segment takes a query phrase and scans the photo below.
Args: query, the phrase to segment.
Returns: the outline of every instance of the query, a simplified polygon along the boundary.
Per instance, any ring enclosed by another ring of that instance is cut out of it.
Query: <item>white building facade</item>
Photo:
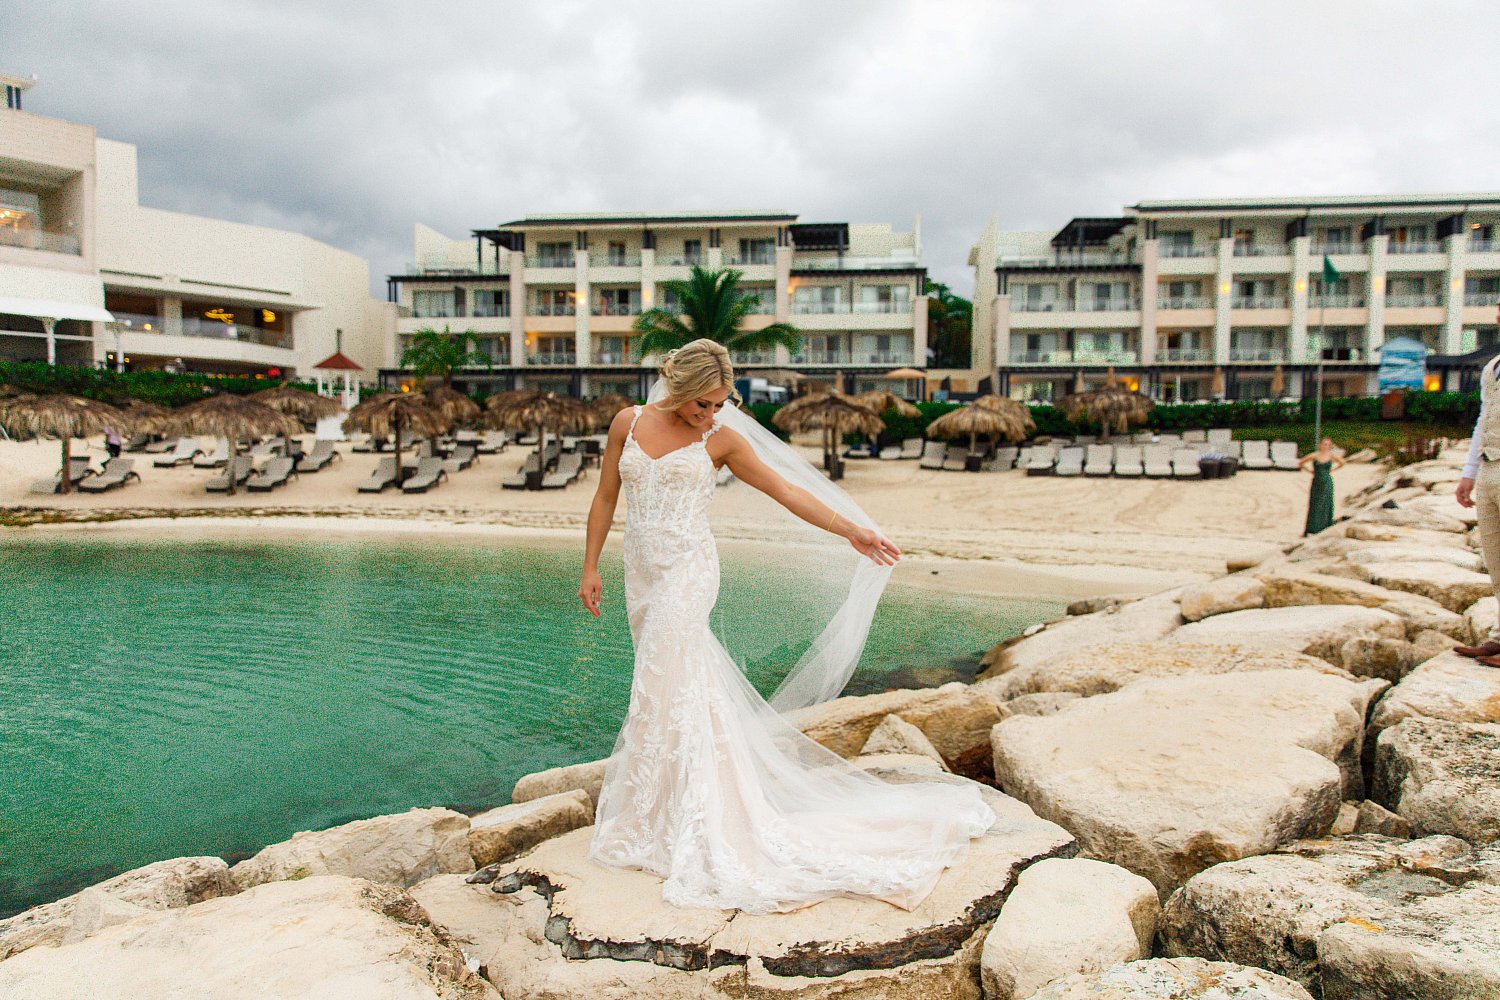
[[[128,369],[170,368],[211,373],[312,377],[312,366],[338,348],[372,372],[385,364],[395,309],[370,295],[369,265],[364,259],[296,233],[147,208],[139,203],[135,146],[96,137],[93,127],[25,112],[16,99],[0,111],[0,357],[12,360],[49,360],[62,364],[123,366]],[[109,314],[96,319],[57,319],[49,336],[44,311],[88,315],[90,309]],[[20,92],[13,77],[0,80]]]
[[[1500,193],[1399,197],[1349,197],[1140,202],[1119,217],[1074,219],[1058,232],[1002,232],[991,222],[970,254],[975,271],[975,368],[993,376],[995,391],[1020,399],[1049,399],[1102,382],[1109,370],[1161,401],[1310,396],[1320,361],[1327,396],[1375,393],[1380,346],[1404,336],[1424,342],[1432,354],[1449,358],[1497,344],[1496,306],[1500,299]],[[1333,285],[1322,280],[1325,254],[1339,274]]]
[[[787,321],[803,331],[803,347],[796,355],[783,349],[735,355],[736,369],[745,373],[788,371],[854,391],[890,383],[887,372],[926,365],[925,269],[921,266],[919,231],[895,232],[890,226],[798,222],[795,214],[767,212],[529,216],[494,229],[473,230],[471,240],[451,240],[422,225],[416,230],[416,260],[404,274],[389,277],[390,298],[401,310],[389,354],[398,359],[418,329],[473,331],[491,364],[460,373],[459,383],[489,391],[525,387],[594,396],[613,391],[640,397],[648,388],[657,360],[642,356],[634,323],[644,309],[674,306],[663,282],[688,278],[694,266],[741,271],[740,288],[757,299],[746,329]],[[394,368],[381,376],[400,381],[406,374]]]

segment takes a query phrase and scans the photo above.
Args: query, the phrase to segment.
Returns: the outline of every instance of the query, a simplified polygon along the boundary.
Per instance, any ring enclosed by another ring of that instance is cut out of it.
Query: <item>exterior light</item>
[[[221,321],[227,324],[232,324],[235,318],[234,314],[222,308],[215,308],[206,311],[204,314],[205,318]]]
[[[1424,390],[1428,392],[1435,392],[1441,390],[1441,377],[1436,374],[1427,374],[1424,379]]]
[[[274,323],[277,319],[277,315],[274,311],[266,309],[261,309],[261,315],[262,321],[266,323]]]
[[[1302,291],[1306,289],[1306,280],[1299,280],[1296,284],[1296,288],[1298,291]]]
[[[1221,285],[1221,292],[1228,294],[1231,290],[1231,284],[1227,282]]]
[[[153,324],[148,322],[148,323],[143,324],[143,329],[146,331],[151,331],[154,329]]]
[[[1371,278],[1371,285],[1373,289],[1378,290],[1382,288],[1383,284],[1383,279],[1379,277]]]

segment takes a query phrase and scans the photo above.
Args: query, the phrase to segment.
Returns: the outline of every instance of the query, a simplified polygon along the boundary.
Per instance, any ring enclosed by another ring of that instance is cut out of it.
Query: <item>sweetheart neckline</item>
[[[706,445],[708,439],[704,438],[670,450],[659,457],[654,457],[645,451],[631,431],[627,437],[627,443],[633,443],[640,454],[652,463],[657,463],[666,459],[673,455],[687,450],[697,445]]]

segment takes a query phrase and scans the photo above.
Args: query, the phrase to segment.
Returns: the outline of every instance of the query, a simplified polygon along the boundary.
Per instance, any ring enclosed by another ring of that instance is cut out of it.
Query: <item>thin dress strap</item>
[[[701,441],[706,442],[710,437],[721,429],[722,424],[720,419],[716,417],[710,429],[703,434]]]
[[[639,404],[633,405],[634,415],[631,421],[627,434],[627,438],[633,438],[634,429],[641,415],[643,407]]]

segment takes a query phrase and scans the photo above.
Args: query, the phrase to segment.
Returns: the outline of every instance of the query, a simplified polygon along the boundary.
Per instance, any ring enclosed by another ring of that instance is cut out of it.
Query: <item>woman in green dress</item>
[[[1343,466],[1346,462],[1334,449],[1332,440],[1324,436],[1319,443],[1317,450],[1302,457],[1298,465],[1313,473],[1304,535],[1316,534],[1330,526],[1334,520],[1335,497],[1332,470]]]

